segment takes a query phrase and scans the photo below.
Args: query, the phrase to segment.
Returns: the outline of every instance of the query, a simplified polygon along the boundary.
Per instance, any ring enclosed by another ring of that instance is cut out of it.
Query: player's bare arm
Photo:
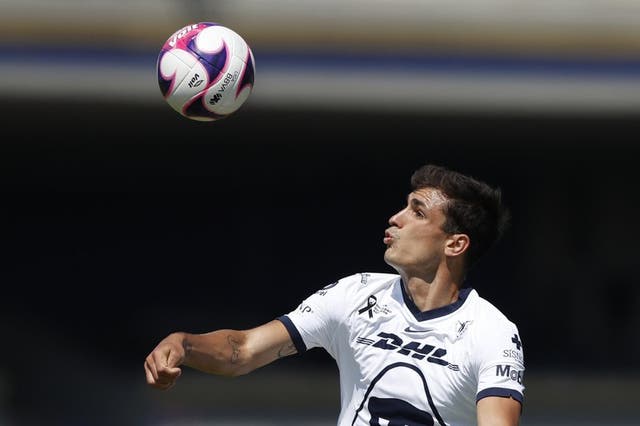
[[[520,402],[512,398],[498,397],[487,397],[479,400],[477,404],[477,412],[478,426],[518,426],[522,407]]]
[[[288,332],[280,321],[275,320],[261,326],[248,330],[237,330],[223,329],[204,334],[174,333],[163,339],[147,357],[144,366],[148,385],[160,389],[167,389],[173,386],[181,373],[180,366],[187,366],[211,374],[226,376],[236,376],[245,374],[285,356],[295,354],[296,350]]]

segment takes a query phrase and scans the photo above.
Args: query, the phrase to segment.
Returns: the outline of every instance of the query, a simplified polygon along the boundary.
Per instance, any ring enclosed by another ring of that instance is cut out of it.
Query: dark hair
[[[510,222],[510,213],[507,207],[503,205],[501,190],[490,186],[486,183],[464,174],[440,166],[427,164],[415,171],[411,178],[411,187],[415,190],[427,187],[435,188],[443,193],[448,200],[443,209],[446,219],[442,230],[450,234],[461,233],[467,234],[470,239],[470,245],[466,263],[467,269],[474,265],[503,235]]]

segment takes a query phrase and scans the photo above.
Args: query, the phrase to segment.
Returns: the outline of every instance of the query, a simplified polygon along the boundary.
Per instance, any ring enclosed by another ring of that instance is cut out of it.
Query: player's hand
[[[183,371],[178,367],[183,363],[185,356],[185,350],[182,344],[182,337],[178,334],[171,334],[161,341],[145,360],[144,365],[147,383],[154,388],[164,390],[171,388],[180,376]]]

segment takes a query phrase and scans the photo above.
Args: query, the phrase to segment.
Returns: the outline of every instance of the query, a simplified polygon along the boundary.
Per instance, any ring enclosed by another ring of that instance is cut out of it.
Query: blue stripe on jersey
[[[449,305],[427,311],[421,312],[408,295],[405,288],[404,283],[400,281],[404,302],[417,320],[422,321],[432,319],[452,313],[461,307],[470,293],[472,289],[471,287],[467,287],[460,290],[457,301]]]
[[[283,315],[275,319],[282,322],[285,327],[290,335],[298,354],[301,354],[307,351],[307,348],[299,332],[293,323],[287,315]]]
[[[491,396],[506,397],[510,397],[516,400],[522,404],[523,402],[523,395],[519,392],[513,389],[494,387],[490,387],[492,388],[487,388],[479,392],[476,397],[476,402],[483,398]]]

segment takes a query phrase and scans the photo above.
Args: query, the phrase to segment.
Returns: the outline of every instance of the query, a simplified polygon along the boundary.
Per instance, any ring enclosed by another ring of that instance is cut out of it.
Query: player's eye
[[[417,209],[413,209],[413,215],[419,218],[424,218],[425,216],[425,215],[421,210]]]

